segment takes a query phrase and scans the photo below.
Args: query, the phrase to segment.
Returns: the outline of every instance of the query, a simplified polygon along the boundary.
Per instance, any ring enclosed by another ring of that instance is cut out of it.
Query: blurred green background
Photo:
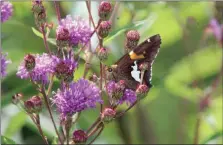
[[[173,144],[180,143],[186,144],[193,143],[194,136],[200,98],[205,95],[206,90],[218,76],[220,72],[222,64],[222,49],[212,35],[203,40],[204,31],[212,17],[216,15],[214,2],[138,2],[118,2],[113,21],[112,30],[110,36],[106,39],[105,44],[110,50],[109,60],[105,63],[109,65],[117,61],[124,53],[124,45],[125,31],[131,29],[136,29],[141,33],[141,42],[148,37],[158,33],[161,35],[162,43],[160,51],[153,65],[153,73],[152,84],[154,85],[147,97],[143,100],[123,117],[107,125],[102,134],[95,143],[106,143],[115,144],[126,143],[155,144],[169,143]],[[34,96],[36,92],[28,80],[22,80],[15,76],[18,66],[26,53],[41,53],[45,51],[43,42],[41,38],[34,34],[32,27],[36,28],[33,15],[31,11],[31,1],[22,2],[12,2],[14,9],[13,15],[11,19],[1,25],[1,45],[3,52],[8,52],[8,57],[13,62],[8,67],[8,76],[2,80],[1,87],[1,135],[14,140],[15,142],[23,144],[30,143],[42,143],[42,140],[38,133],[37,129],[25,113],[20,110],[15,106],[11,104],[11,96],[16,93],[21,92],[27,97]],[[201,116],[199,143],[223,143],[222,138],[222,79],[211,97],[212,101],[211,105]],[[59,2],[61,14],[63,18],[69,13],[73,16],[78,15],[88,19],[88,14],[84,1],[74,2]],[[85,111],[82,113],[79,121],[74,128],[78,128],[87,129],[94,121],[98,115],[99,109]],[[50,35],[51,38],[55,38],[55,30],[58,24],[53,2],[44,2],[47,12],[47,22],[54,22],[54,28]],[[55,133],[46,111],[41,114],[41,120],[44,131],[51,140],[53,140]],[[97,13],[98,1],[92,1],[91,4],[94,21],[97,22],[98,18]],[[83,74],[83,62],[75,74],[75,79],[80,78]],[[93,49],[97,44],[97,40],[94,36],[91,41]],[[98,72],[98,62],[95,61],[92,70]],[[56,46],[50,44],[51,50],[57,50]],[[58,115],[55,110],[54,113],[58,123]],[[126,108],[126,106],[122,106],[120,110]],[[198,84],[194,87],[194,82]]]

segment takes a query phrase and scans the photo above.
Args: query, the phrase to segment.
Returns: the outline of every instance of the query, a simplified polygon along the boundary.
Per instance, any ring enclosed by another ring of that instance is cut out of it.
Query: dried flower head
[[[53,103],[55,103],[59,112],[60,112],[62,116],[71,115],[72,115],[77,112],[83,111],[83,110],[96,107],[96,103],[103,103],[100,96],[100,90],[95,84],[88,81],[84,79],[80,79],[79,81],[70,83],[68,88],[64,88],[63,90],[59,89],[58,90],[56,94],[54,96]]]
[[[84,18],[78,17],[72,18],[71,15],[67,15],[66,18],[61,20],[58,27],[57,28],[57,33],[58,35],[59,31],[64,30],[62,29],[68,30],[69,34],[69,44],[73,46],[77,46],[79,43],[84,44],[88,43],[91,37],[92,32],[88,23],[89,22],[83,19]]]
[[[25,67],[27,70],[28,71],[30,71],[34,69],[35,67],[35,57],[33,55],[29,54],[28,54],[24,57]]]
[[[11,3],[6,1],[0,1],[1,15],[1,22],[5,22],[6,21],[12,16],[13,8]]]
[[[27,112],[32,113],[37,113],[41,112],[42,108],[42,101],[40,97],[38,96],[33,96],[33,97],[26,101],[24,103],[25,108]]]
[[[60,27],[62,28],[58,29],[57,30],[57,34],[56,32],[57,37],[56,38],[57,46],[61,47],[60,48],[68,46],[69,44],[70,35],[68,29]]]
[[[112,7],[111,3],[106,1],[102,1],[99,6],[98,13],[99,16],[101,20],[108,20],[110,16],[112,11]]]
[[[80,130],[75,130],[73,133],[73,140],[75,144],[82,144],[86,143],[87,139],[88,138],[86,133],[84,132],[86,131]]]
[[[139,66],[139,68],[141,71],[145,71],[149,69],[149,63],[145,62],[143,64],[142,62]]]

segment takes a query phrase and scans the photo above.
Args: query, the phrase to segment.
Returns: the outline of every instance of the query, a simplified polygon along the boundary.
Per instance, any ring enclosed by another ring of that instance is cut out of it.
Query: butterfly
[[[140,44],[135,48],[131,51],[123,56],[113,65],[105,67],[106,74],[108,79],[110,80],[114,80],[117,82],[121,80],[124,80],[127,88],[129,88],[135,91],[140,83],[140,82],[135,80],[131,73],[133,71],[133,67],[135,63],[139,69],[139,66],[143,63],[147,64],[149,69],[144,72],[142,79],[142,84],[148,85],[146,86],[150,88],[152,87],[151,81],[152,77],[152,65],[159,51],[159,50],[161,43],[161,38],[159,34],[157,34],[150,37]],[[140,72],[140,78],[142,74]]]

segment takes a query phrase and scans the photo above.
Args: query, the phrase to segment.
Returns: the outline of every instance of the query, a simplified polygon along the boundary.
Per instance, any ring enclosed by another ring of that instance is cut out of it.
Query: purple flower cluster
[[[113,81],[111,81],[107,83],[106,88],[109,96],[113,99],[118,99],[118,104],[123,104],[125,102],[129,105],[133,104],[137,99],[137,95],[136,95],[135,91],[134,91],[130,89],[125,89],[124,83],[119,82],[117,83]]]
[[[7,76],[6,75],[6,68],[9,63],[11,63],[11,61],[10,60],[6,60],[6,58],[7,54],[4,54],[0,53],[1,57],[0,55],[1,61],[1,71],[0,78]]]
[[[222,27],[216,19],[211,19],[209,23],[209,26],[212,30],[215,37],[218,41],[221,41],[222,37],[222,33],[223,25]]]
[[[41,54],[43,55],[36,54],[38,55],[35,55],[35,66],[33,70],[32,71],[28,71],[25,66],[25,62],[23,61],[18,68],[17,76],[18,76],[22,79],[26,79],[30,77],[31,76],[33,80],[38,82],[39,81],[43,82],[45,85],[48,81],[48,77],[49,73],[53,73],[55,69],[57,62],[59,62],[59,58],[53,55],[51,56],[45,53]]]
[[[13,9],[12,4],[9,2],[4,1],[0,1],[1,15],[1,22],[4,22],[10,18],[8,17],[11,17]]]
[[[96,107],[96,103],[100,103],[102,104],[103,102],[100,95],[100,89],[94,84],[84,79],[80,79],[79,81],[70,83],[68,88],[65,87],[64,90],[58,89],[57,93],[55,94],[53,99],[53,103],[55,103],[59,112],[60,112],[62,116],[71,115],[72,115],[77,112],[90,108],[94,108]]]
[[[59,33],[63,30],[66,29],[69,31],[69,35],[70,39],[69,38],[70,44],[71,45],[76,46],[80,43],[85,44],[89,42],[91,35],[92,32],[87,21],[86,21],[80,17],[75,17],[74,19],[70,16],[72,15],[67,15],[66,18],[61,20],[56,32]]]

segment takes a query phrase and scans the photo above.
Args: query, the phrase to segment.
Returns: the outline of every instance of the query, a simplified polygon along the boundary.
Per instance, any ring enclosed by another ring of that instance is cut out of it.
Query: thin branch
[[[58,22],[59,24],[61,17],[59,6],[58,4],[59,2],[58,1],[54,1],[54,6],[56,11]]]
[[[123,116],[126,112],[127,112],[133,107],[137,104],[138,101],[136,100],[135,102],[124,111],[118,114],[118,116],[117,114],[115,118]]]
[[[54,78],[54,74],[52,74],[50,79],[50,83],[48,87],[48,89],[46,94],[48,97],[52,89],[54,81],[53,80]]]
[[[61,139],[58,131],[56,127],[56,124],[53,117],[51,109],[49,105],[48,98],[45,92],[44,85],[42,85],[41,90],[41,92],[43,96],[45,103],[45,104],[50,115],[50,117],[51,119],[55,130],[59,140],[61,143],[62,145],[63,143]]]
[[[199,133],[200,129],[201,117],[199,114],[197,117],[195,128],[194,142],[193,140],[194,144],[195,145],[197,145],[199,140]]]
[[[100,129],[98,133],[92,140],[88,145],[92,144],[100,135],[102,132],[104,128],[104,127],[103,123],[98,129]]]
[[[88,128],[86,132],[88,133],[101,121],[100,116],[99,116],[93,124]]]
[[[41,29],[42,31],[44,44],[47,51],[51,56],[51,53],[48,45],[45,31],[44,26],[43,24],[41,27]]]

